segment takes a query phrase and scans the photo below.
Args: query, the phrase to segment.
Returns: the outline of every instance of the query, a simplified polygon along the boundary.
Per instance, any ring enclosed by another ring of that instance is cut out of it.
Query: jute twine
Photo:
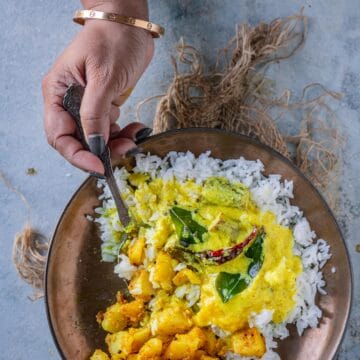
[[[340,137],[337,131],[337,121],[328,101],[340,99],[340,94],[327,90],[319,84],[310,84],[304,89],[300,100],[293,102],[291,91],[285,90],[278,96],[273,81],[265,75],[272,63],[289,58],[300,48],[304,41],[307,27],[306,17],[300,13],[283,19],[279,19],[253,27],[247,24],[242,24],[237,27],[235,36],[231,39],[227,47],[219,53],[217,65],[213,71],[205,69],[201,55],[195,48],[181,41],[177,49],[177,57],[173,59],[174,77],[165,95],[161,96],[157,107],[153,130],[157,133],[176,128],[197,127],[209,127],[233,131],[248,135],[272,147],[291,160],[303,171],[324,194],[334,208],[336,201],[336,181],[339,171]],[[45,257],[43,253],[44,248],[36,239],[39,234],[33,231],[30,226],[17,235],[14,244],[14,262],[20,276],[27,282],[38,289],[43,286]],[[291,116],[297,120],[298,132],[294,134],[286,134],[280,130],[282,122]],[[154,97],[145,100],[138,105],[138,115],[141,107]]]
[[[304,43],[307,27],[306,17],[302,13],[282,19],[277,19],[268,24],[262,23],[254,27],[244,23],[238,26],[234,37],[220,54],[217,68],[213,71],[206,71],[199,52],[182,41],[177,48],[177,59],[173,58],[175,75],[166,93],[158,103],[154,125],[155,132],[160,132],[175,128],[198,127],[216,128],[238,132],[252,137],[272,147],[291,160],[303,171],[324,194],[334,208],[336,200],[332,189],[328,188],[338,176],[341,138],[337,130],[337,119],[329,104],[333,100],[340,100],[341,94],[326,90],[322,85],[315,83],[306,86],[299,101],[292,101],[292,93],[286,89],[280,96],[276,96],[276,91],[271,80],[265,74],[271,64],[289,58]],[[285,134],[280,129],[281,120],[291,116],[297,118],[298,134]],[[187,65],[187,71],[179,71],[181,64]]]
[[[12,259],[18,274],[22,279],[34,288],[34,292],[30,299],[35,300],[42,297],[44,284],[45,267],[49,242],[47,238],[31,225],[31,207],[28,201],[22,192],[15,188],[5,176],[0,171],[0,181],[2,181],[8,189],[17,194],[22,202],[25,206],[27,211],[27,219],[22,230],[18,232],[15,236],[13,244]]]

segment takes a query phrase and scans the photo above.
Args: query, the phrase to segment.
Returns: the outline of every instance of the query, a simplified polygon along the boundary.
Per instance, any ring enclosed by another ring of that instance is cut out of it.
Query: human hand
[[[121,113],[118,106],[126,99],[126,95],[135,85],[150,62],[153,55],[153,40],[151,36],[146,30],[101,20],[88,20],[80,32],[60,56],[43,81],[43,90],[45,114],[44,126],[49,144],[53,147],[73,165],[90,172],[104,173],[104,168],[99,158],[84,149],[76,135],[76,124],[62,104],[64,94],[69,85],[77,83],[86,88],[80,110],[82,124],[86,137],[92,134],[102,134],[109,146],[113,158],[118,157],[135,148],[135,140],[146,131],[141,123],[133,123],[122,129],[115,123]],[[111,1],[92,8],[97,10],[121,13],[131,16],[138,16],[133,12],[139,10],[134,8],[126,9],[114,8]],[[139,17],[147,16],[146,1],[137,1],[137,7],[141,3],[145,3],[145,15],[143,7],[139,11],[143,12]],[[128,1],[122,1],[120,6],[125,6]]]

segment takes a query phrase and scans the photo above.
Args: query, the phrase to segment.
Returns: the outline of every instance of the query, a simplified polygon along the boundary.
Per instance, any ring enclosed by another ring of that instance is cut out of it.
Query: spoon
[[[85,135],[80,118],[80,107],[84,89],[81,85],[71,85],[67,90],[64,96],[63,103],[64,108],[72,115],[76,123],[79,138],[84,148],[90,151],[99,158],[102,162],[105,170],[104,177],[110,190],[115,203],[119,218],[124,228],[128,226],[131,221],[128,210],[122,198],[115,179],[111,163],[110,151],[102,135],[98,134],[93,134],[89,136],[88,142],[86,142]]]
[[[63,103],[64,108],[71,114],[75,121],[79,138],[84,148],[90,151],[99,158],[102,162],[105,170],[104,177],[114,200],[120,221],[124,227],[124,228],[128,226],[131,220],[126,206],[122,198],[115,179],[111,163],[110,151],[104,140],[103,136],[98,134],[90,135],[87,143],[85,135],[81,122],[80,115],[80,108],[84,90],[82,86],[74,84],[70,86],[64,94]],[[130,301],[134,300],[129,291],[126,279],[120,277],[120,282],[119,287],[121,292],[126,300]]]

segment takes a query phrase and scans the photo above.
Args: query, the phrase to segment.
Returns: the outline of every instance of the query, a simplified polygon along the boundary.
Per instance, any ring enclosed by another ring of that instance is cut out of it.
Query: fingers
[[[103,164],[99,158],[88,151],[84,150],[80,142],[72,136],[68,135],[63,135],[57,138],[55,146],[56,150],[63,156],[73,165],[77,167],[90,172],[94,172],[104,174],[104,169]]]
[[[66,111],[57,105],[52,105],[54,106],[47,105],[45,112],[45,128],[49,144],[55,149],[67,160],[73,165],[83,170],[102,173],[104,172],[104,168],[100,160],[94,155],[89,152],[84,150],[82,145],[78,139],[74,136],[76,129],[73,119]]]
[[[114,124],[118,119],[120,115],[120,110],[118,106],[112,105],[111,104],[110,115],[110,124]]]
[[[119,136],[118,135],[121,130],[120,126],[119,125],[115,123],[116,124],[111,124],[110,129],[110,136],[109,138],[110,140],[115,138]]]
[[[45,104],[45,111],[44,124],[48,142],[53,148],[56,148],[56,142],[59,137],[63,135],[74,135],[76,132],[76,128],[74,122],[72,118],[63,108],[56,104]]]
[[[65,82],[60,80],[58,76],[51,74],[44,78],[43,83],[44,108],[45,112],[44,121],[45,130],[48,142],[55,149],[72,164],[77,167],[84,170],[103,173],[104,169],[100,160],[91,153],[84,150],[81,144],[76,137],[76,126],[74,121],[70,114],[63,108],[62,104],[63,96],[66,90],[67,86]],[[70,84],[75,80],[67,79]]]
[[[116,163],[119,160],[125,156],[129,151],[133,151],[137,149],[135,142],[129,139],[125,138],[117,138],[115,139],[110,141],[109,144],[110,151],[112,160]]]
[[[122,157],[136,154],[139,150],[136,145],[136,141],[138,141],[141,136],[144,138],[151,133],[152,129],[148,128],[142,123],[135,122],[128,125],[120,131],[119,127],[115,128],[116,124],[113,124],[112,127],[115,127],[110,131],[113,131],[115,135],[110,139],[109,144],[112,159],[115,163],[119,161]]]
[[[109,140],[110,118],[115,116],[116,114],[110,115],[115,112],[111,106],[112,92],[110,86],[103,86],[94,80],[90,79],[87,84],[81,104],[80,111],[81,120],[85,135],[87,138],[91,135],[95,134],[99,134],[103,135],[106,142]]]
[[[143,124],[138,122],[133,122],[122,129],[117,135],[118,138],[127,138],[134,141],[138,141],[143,139],[144,137],[149,136],[152,131],[152,129],[148,128]],[[145,136],[142,135],[145,133]]]

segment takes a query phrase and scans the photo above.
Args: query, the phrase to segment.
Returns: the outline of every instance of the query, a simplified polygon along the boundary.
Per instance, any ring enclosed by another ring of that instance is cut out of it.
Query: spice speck
[[[37,174],[37,170],[35,168],[31,167],[32,168],[29,168],[26,170],[26,174],[30,176],[38,175]]]

